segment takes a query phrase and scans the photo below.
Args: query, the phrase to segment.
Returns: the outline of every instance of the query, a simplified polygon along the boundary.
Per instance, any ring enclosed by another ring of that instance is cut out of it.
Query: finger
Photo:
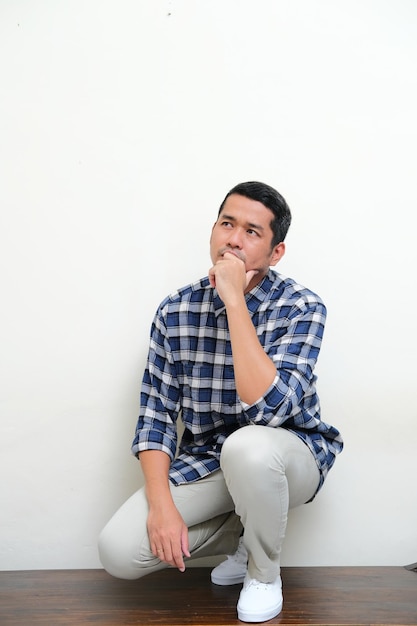
[[[174,565],[179,571],[184,572],[185,570],[185,566],[183,558],[183,555],[181,549],[176,552],[173,551],[172,560],[172,565]]]
[[[151,545],[151,550],[153,555],[162,560],[163,560],[164,552],[164,547],[163,542],[160,537],[150,541]]]
[[[215,275],[213,269],[211,269],[208,274],[209,281],[211,286],[212,287],[214,288],[216,283],[215,279]]]
[[[187,557],[190,557],[191,555],[189,551],[189,549],[188,528],[185,528],[182,533],[181,536],[181,547],[183,555]]]
[[[185,566],[182,555],[180,551],[176,551],[170,547],[165,547],[164,549],[159,551],[158,558],[162,561],[174,567],[178,568],[181,572],[185,571]]]
[[[227,255],[229,255],[231,257],[238,258],[237,254],[234,252],[230,250],[226,250],[223,254],[223,258],[228,258]]]
[[[173,560],[172,553],[171,549],[169,545],[165,545],[162,553],[160,556],[161,560],[172,565],[173,565]]]

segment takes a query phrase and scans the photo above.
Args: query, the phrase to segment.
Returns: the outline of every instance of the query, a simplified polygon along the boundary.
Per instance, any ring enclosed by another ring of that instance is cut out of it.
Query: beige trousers
[[[314,458],[307,446],[294,434],[282,428],[271,428],[263,426],[247,426],[238,430],[228,437],[222,448],[220,470],[199,481],[178,486],[170,485],[173,499],[189,530],[189,543],[191,558],[234,553],[243,530],[244,542],[249,554],[248,570],[252,577],[264,582],[270,582],[276,578],[280,569],[280,553],[286,530],[288,510],[309,501],[315,493],[319,482],[319,471]],[[150,549],[146,526],[148,507],[144,487],[133,495],[116,513],[103,530],[99,539],[99,555],[104,568],[118,578],[135,579],[168,566],[153,555]]]

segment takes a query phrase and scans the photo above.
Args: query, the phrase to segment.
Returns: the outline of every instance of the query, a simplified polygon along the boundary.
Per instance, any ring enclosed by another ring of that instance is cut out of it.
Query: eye
[[[227,227],[231,227],[231,223],[229,221],[225,220],[221,222],[221,225]]]
[[[252,229],[248,229],[247,232],[249,235],[254,236],[259,236],[259,233],[256,231]]]

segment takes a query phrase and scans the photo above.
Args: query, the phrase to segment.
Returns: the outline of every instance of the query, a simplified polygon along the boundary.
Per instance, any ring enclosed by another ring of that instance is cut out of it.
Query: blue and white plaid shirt
[[[171,457],[170,480],[175,484],[195,481],[219,469],[220,450],[227,436],[240,427],[251,424],[286,428],[300,437],[310,449],[316,460],[321,476],[319,489],[343,444],[340,433],[333,427],[321,421],[319,400],[316,391],[314,369],[321,345],[326,315],[325,306],[316,294],[270,269],[263,280],[245,296],[247,305],[261,345],[276,365],[276,377],[267,391],[255,404],[248,405],[240,400],[236,393],[231,346],[225,307],[216,290],[211,287],[207,277],[181,289],[161,302],[152,325],[148,360],[142,383],[140,413],[132,448],[133,455],[151,449],[165,451]],[[176,421],[180,412],[185,428],[177,454],[177,438]]]

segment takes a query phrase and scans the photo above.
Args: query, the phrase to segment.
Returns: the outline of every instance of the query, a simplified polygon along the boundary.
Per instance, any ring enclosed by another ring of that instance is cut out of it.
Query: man
[[[244,582],[237,606],[238,618],[249,623],[270,620],[282,610],[280,553],[285,534],[288,509],[313,500],[343,444],[339,431],[321,420],[314,370],[322,341],[326,311],[321,299],[309,290],[271,270],[283,256],[291,215],[286,201],[275,189],[259,181],[239,184],[226,195],[211,233],[210,248],[212,264],[207,277],[179,290],[161,303],[152,326],[148,360],[142,383],[140,412],[132,451],[140,460],[146,484],[125,503],[103,530],[99,544],[102,563],[110,574],[131,580],[170,565],[184,571],[184,558],[221,554],[232,555],[212,571],[212,582],[223,585]],[[176,421],[180,413],[185,429],[177,453]]]

